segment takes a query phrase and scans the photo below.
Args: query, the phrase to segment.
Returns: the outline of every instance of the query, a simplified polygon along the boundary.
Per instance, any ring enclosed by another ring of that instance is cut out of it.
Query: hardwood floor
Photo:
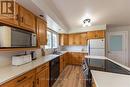
[[[82,71],[81,70],[81,66],[68,65],[61,74],[58,79],[54,84],[53,87],[85,87],[85,85],[83,79]]]

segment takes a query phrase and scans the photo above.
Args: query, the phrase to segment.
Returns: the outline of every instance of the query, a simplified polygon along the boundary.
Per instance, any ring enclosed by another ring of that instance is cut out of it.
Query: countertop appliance
[[[126,69],[114,63],[109,60],[105,59],[97,59],[87,58],[86,60],[85,58],[83,65],[82,64],[83,68],[83,73],[86,80],[86,87],[92,87],[92,77],[91,70],[96,70],[105,72],[109,72],[113,73],[122,74],[130,75],[130,71],[129,71]]]
[[[18,65],[16,66],[21,65],[32,61],[31,55],[29,54],[27,55],[20,55],[12,56],[12,65]]]
[[[36,47],[37,43],[36,40],[37,42],[36,38],[36,34],[28,31],[12,27],[6,26],[0,26],[0,48],[12,48],[10,47],[16,48],[20,47],[20,48],[24,47],[22,48],[31,47]]]
[[[88,41],[88,48],[87,46],[88,51],[88,55],[95,56],[105,56],[105,39],[91,39],[89,40]]]
[[[31,56],[32,60],[36,60],[37,59],[36,54],[36,52],[35,51],[31,51]]]
[[[60,73],[60,58],[58,57],[50,61],[50,79],[49,86],[52,87],[52,86],[57,79]]]

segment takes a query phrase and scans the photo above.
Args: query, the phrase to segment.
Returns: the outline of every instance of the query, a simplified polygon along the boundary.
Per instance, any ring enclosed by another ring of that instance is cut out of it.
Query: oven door
[[[87,64],[86,63],[85,61],[82,66],[83,74],[84,80],[84,84],[85,82],[86,87],[92,87],[92,83],[91,85],[92,81],[92,76],[89,68]]]

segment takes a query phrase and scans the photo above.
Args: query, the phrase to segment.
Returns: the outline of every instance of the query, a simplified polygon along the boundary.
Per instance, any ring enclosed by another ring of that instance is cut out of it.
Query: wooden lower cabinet
[[[31,70],[33,71],[30,71],[19,77],[4,84],[0,86],[1,87],[35,87],[35,83],[34,85],[35,81],[35,70]]]
[[[64,67],[64,55],[60,56],[60,73],[63,71]]]
[[[16,78],[15,79],[8,82],[0,86],[1,87],[49,87],[49,63],[45,63],[47,64],[44,64],[35,69],[28,72],[23,75]]]
[[[40,69],[41,67],[42,70],[38,72],[37,71],[36,78],[36,87],[49,87],[49,63],[45,64],[47,65],[43,65],[38,68]]]
[[[34,77],[32,77],[30,78],[18,85],[15,87],[34,87]]]
[[[84,58],[85,53],[84,55],[84,53],[76,52],[70,52],[69,55],[69,64],[76,65],[81,65]]]
[[[96,87],[96,85],[94,79],[92,79],[92,87]]]
[[[68,59],[68,53],[66,53],[60,56],[60,74],[62,72],[67,65]]]

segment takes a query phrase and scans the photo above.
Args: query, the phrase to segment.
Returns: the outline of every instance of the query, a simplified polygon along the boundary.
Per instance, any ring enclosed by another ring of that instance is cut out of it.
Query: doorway
[[[115,32],[108,32],[107,35],[108,39],[107,42],[108,40],[107,45],[108,48],[107,53],[107,57],[121,64],[128,66],[128,32],[126,31],[119,31]]]

